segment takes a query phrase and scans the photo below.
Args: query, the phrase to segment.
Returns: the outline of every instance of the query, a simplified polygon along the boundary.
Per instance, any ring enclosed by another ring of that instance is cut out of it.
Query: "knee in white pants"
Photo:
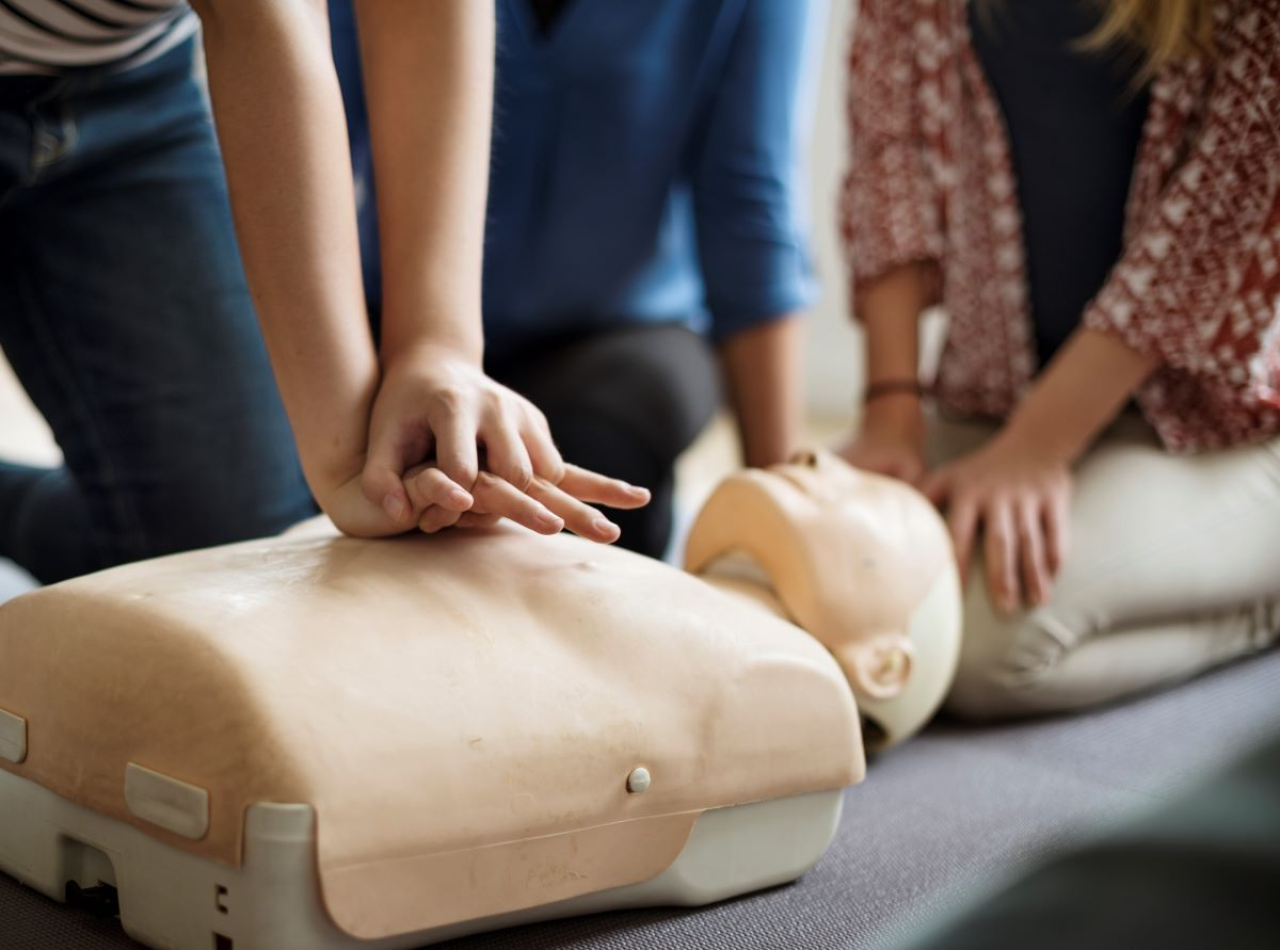
[[[1061,662],[1067,655],[1074,639],[1064,625],[1055,618],[1051,608],[1041,608],[1003,616],[995,610],[987,593],[983,572],[979,568],[974,570],[965,598],[964,629],[957,673],[945,705],[950,713],[971,720],[987,720],[1052,710],[1052,705],[1042,695]]]

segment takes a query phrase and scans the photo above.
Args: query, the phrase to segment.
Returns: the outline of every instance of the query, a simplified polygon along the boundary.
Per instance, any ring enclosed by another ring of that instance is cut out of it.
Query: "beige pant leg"
[[[972,718],[990,718],[1075,709],[1120,698],[1185,679],[1225,661],[1263,649],[1280,639],[1280,439],[1228,451],[1180,457],[1162,450],[1150,429],[1135,415],[1126,415],[1113,426],[1077,468],[1072,514],[1072,544],[1049,605],[1004,619],[991,606],[980,560],[976,562],[967,587],[964,646],[948,709]],[[931,435],[931,454],[939,461],[970,451],[995,432],[990,424],[937,420]]]

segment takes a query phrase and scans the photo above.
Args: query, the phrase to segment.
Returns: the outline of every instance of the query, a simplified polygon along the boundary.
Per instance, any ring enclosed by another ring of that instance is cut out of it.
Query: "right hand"
[[[541,534],[555,534],[566,528],[579,536],[602,543],[613,543],[620,535],[620,529],[589,502],[617,509],[633,509],[645,506],[651,500],[649,491],[567,463],[558,483],[535,474],[523,490],[487,471],[480,471],[469,494],[472,502],[464,509],[449,502],[454,485],[439,468],[429,465],[418,466],[406,473],[404,484],[418,529],[426,533],[434,533],[448,527],[473,528],[489,527],[506,518]]]
[[[926,473],[923,412],[919,397],[909,393],[884,395],[866,405],[860,429],[857,434],[837,447],[837,453],[856,468],[889,476],[916,485]]]

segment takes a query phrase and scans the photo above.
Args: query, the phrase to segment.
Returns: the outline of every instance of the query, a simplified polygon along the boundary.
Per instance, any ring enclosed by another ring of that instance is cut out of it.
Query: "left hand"
[[[988,585],[993,604],[1004,614],[1014,613],[1021,605],[1041,606],[1051,599],[1053,581],[1066,557],[1072,480],[1068,461],[1048,454],[1040,446],[1006,429],[977,451],[936,469],[922,480],[919,486],[929,499],[945,511],[962,577],[967,577],[968,564],[979,526],[984,537],[984,556]]]

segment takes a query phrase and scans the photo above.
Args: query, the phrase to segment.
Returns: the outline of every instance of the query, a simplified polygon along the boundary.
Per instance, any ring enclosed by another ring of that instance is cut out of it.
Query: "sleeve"
[[[730,43],[702,138],[694,158],[693,196],[700,260],[715,340],[808,306],[816,293],[806,243],[804,180],[801,171],[809,135],[821,53],[819,41],[829,7],[826,0],[747,0]]]
[[[1270,360],[1274,371],[1280,289],[1280,12],[1280,4],[1268,3],[1232,23],[1230,45],[1224,42],[1211,81],[1203,119],[1185,161],[1169,179],[1154,206],[1130,236],[1123,256],[1082,319],[1086,327],[1114,334],[1136,350],[1157,357],[1164,365],[1193,374],[1222,375],[1239,384]]]
[[[847,115],[849,131],[850,159],[843,186],[840,223],[855,310],[858,288],[898,266],[915,262],[939,262],[943,251],[940,193],[926,165],[922,128],[918,30],[928,30],[931,21],[920,15],[919,4],[905,0],[861,0],[848,59]]]

